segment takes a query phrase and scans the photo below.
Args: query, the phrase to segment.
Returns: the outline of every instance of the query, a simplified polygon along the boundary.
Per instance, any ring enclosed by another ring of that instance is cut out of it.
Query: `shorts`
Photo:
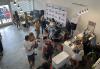
[[[34,52],[32,55],[28,55],[28,60],[30,64],[31,61],[33,65],[35,61],[35,57]]]

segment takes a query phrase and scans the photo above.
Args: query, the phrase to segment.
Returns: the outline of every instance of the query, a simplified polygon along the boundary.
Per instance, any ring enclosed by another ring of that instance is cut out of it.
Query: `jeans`
[[[36,31],[36,38],[39,38],[40,31]]]

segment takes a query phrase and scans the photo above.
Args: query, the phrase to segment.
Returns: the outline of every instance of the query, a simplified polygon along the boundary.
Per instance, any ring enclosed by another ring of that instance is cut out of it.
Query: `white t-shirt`
[[[32,42],[28,41],[24,41],[24,45],[25,49],[27,55],[32,55],[34,51],[32,47],[34,44],[35,46],[35,41]],[[29,52],[29,50],[30,50],[30,51]]]
[[[77,61],[81,61],[82,59],[80,55],[79,54],[75,54],[72,56],[72,60],[73,59]]]

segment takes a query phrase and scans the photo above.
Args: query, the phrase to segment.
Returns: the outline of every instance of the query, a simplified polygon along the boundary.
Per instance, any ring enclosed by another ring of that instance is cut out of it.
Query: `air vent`
[[[71,3],[78,6],[86,7],[87,5],[76,3]]]

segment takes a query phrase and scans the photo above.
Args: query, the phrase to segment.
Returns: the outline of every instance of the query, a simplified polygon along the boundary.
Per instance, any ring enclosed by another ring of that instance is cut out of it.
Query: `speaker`
[[[71,23],[71,28],[72,30],[76,30],[77,24],[73,23]]]

